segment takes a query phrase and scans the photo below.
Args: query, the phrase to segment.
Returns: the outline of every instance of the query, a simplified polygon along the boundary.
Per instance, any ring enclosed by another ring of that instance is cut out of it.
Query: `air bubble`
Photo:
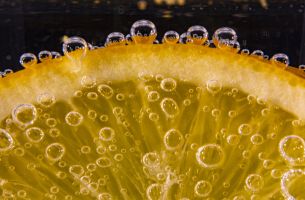
[[[196,159],[199,164],[200,165],[205,168],[212,169],[220,167],[223,163],[225,158],[225,154],[222,148],[222,147],[217,144],[207,144],[198,148],[197,152],[196,153]]]
[[[160,165],[160,160],[161,162],[159,154],[155,152],[150,152],[148,153],[147,153],[143,156],[142,161],[145,166],[150,168],[154,168]]]
[[[257,145],[261,145],[264,141],[264,139],[262,135],[260,134],[255,134],[251,136],[250,140],[252,144]]]
[[[14,141],[11,135],[5,130],[0,128],[0,152],[4,152],[9,150],[13,148],[14,146]]]
[[[110,194],[106,192],[99,194],[98,199],[99,200],[112,200],[113,199],[111,194]]]
[[[69,168],[69,173],[76,177],[81,177],[84,173],[85,172],[82,166],[80,165],[71,165]]]
[[[53,59],[61,59],[62,56],[59,52],[53,51],[51,53]]]
[[[264,55],[264,52],[260,50],[254,50],[251,54],[251,55],[256,57],[262,59]]]
[[[93,88],[96,84],[96,79],[94,77],[88,76],[84,76],[82,77],[80,82],[83,87],[86,88]]]
[[[162,90],[164,90],[166,92],[171,92],[175,90],[177,85],[176,81],[174,79],[170,78],[166,78],[162,80],[160,84]]]
[[[237,35],[235,31],[231,28],[227,27],[223,27],[216,30],[213,35],[213,42],[218,48],[222,49],[230,47],[234,48],[235,44],[238,49],[239,47],[239,43],[237,43]]]
[[[263,176],[261,176],[257,174],[249,174],[251,175],[247,176],[246,181],[245,179],[246,186],[249,190],[253,192],[257,192],[261,190],[262,189],[264,185],[264,181],[262,177]]]
[[[52,127],[51,128],[56,126],[57,124],[57,122],[55,118],[49,118],[46,120],[46,124],[48,127]]]
[[[56,100],[54,96],[48,93],[44,93],[40,94],[37,98],[37,101],[39,104],[40,105],[47,108],[52,106],[55,102]]]
[[[83,120],[83,116],[78,112],[74,111],[69,112],[65,117],[65,120],[68,125],[73,126],[79,126]]]
[[[292,165],[304,165],[305,163],[305,142],[303,138],[299,136],[295,135],[290,135],[281,139],[279,143],[279,151],[282,157]]]
[[[84,57],[86,55],[88,48],[87,42],[83,39],[84,38],[73,36],[75,37],[70,37],[65,39],[63,45],[62,49],[64,54],[68,57],[72,59],[74,58],[72,56],[71,58],[71,53],[74,51],[78,50],[81,51],[81,57]]]
[[[110,127],[104,127],[100,129],[99,134],[99,138],[104,141],[110,141],[114,138],[115,134],[115,131]]]
[[[14,121],[18,123],[19,125],[26,126],[30,125],[34,123],[37,117],[37,112],[36,107],[31,104],[21,104],[19,105],[13,109],[12,113],[12,117]]]
[[[160,96],[160,94],[156,91],[150,91],[147,96],[149,102],[155,102],[159,100]]]
[[[176,101],[171,98],[166,97],[166,98],[163,99],[160,104],[162,111],[165,113],[166,117],[171,118],[171,119],[176,117],[179,113],[179,108],[176,102]]]
[[[97,115],[97,112],[94,110],[89,110],[87,114],[88,118],[93,120],[96,119]]]
[[[212,191],[212,186],[210,182],[205,180],[201,180],[197,182],[194,188],[195,195],[199,197],[205,197],[209,196]]]
[[[252,126],[249,124],[241,124],[238,129],[238,133],[241,135],[248,135],[252,133]]]
[[[96,160],[96,163],[99,167],[104,168],[110,167],[112,165],[111,160],[107,157],[104,156],[99,158]]]
[[[44,62],[52,59],[52,55],[50,51],[49,51],[43,50],[45,51],[40,51],[38,55],[39,60],[42,62]]]
[[[109,99],[113,96],[114,92],[112,88],[108,85],[104,84],[102,84],[98,86],[98,91],[100,94],[101,95],[107,99]]]
[[[30,142],[37,143],[41,142],[44,137],[45,134],[44,134],[43,130],[37,127],[32,127],[28,129],[25,132],[25,134],[27,138]]]
[[[154,122],[159,120],[159,115],[156,113],[149,113],[149,118],[151,121],[155,121]]]
[[[128,34],[125,36],[125,40],[127,45],[131,45],[134,44],[134,43],[130,34]]]
[[[228,144],[234,146],[238,144],[239,144],[240,140],[240,136],[235,134],[232,134],[228,135],[226,139]]]
[[[303,65],[299,65],[298,68],[300,70],[305,71],[305,65],[301,64]]]
[[[152,183],[154,184],[149,185],[146,190],[146,193],[148,200],[152,200],[161,199],[163,191],[163,189],[162,185],[156,183]]]
[[[61,136],[60,135],[60,130],[56,128],[51,128],[49,131],[49,135],[54,138]]]
[[[46,147],[45,154],[46,158],[52,161],[57,161],[59,160],[64,156],[65,152],[65,148],[62,144],[58,143],[53,143],[51,144]]]
[[[21,65],[25,68],[29,68],[37,64],[37,59],[35,55],[31,53],[26,53],[22,54],[19,61]]]
[[[184,44],[188,43],[187,40],[187,33],[186,32],[181,34],[179,39],[179,43]]]
[[[111,33],[107,36],[105,44],[105,46],[109,47],[110,46],[116,46],[125,45],[125,38],[123,34],[119,32],[115,32]]]
[[[304,199],[305,197],[304,191],[304,187],[301,187],[304,185],[305,175],[305,171],[301,169],[290,169],[289,171],[285,172],[281,179],[281,189],[285,199],[289,200]]]
[[[183,136],[179,130],[173,129],[171,129],[166,132],[166,133],[163,140],[165,146],[167,150],[173,151],[178,149],[182,147],[184,142],[184,140]]]
[[[154,40],[155,40],[157,35],[157,31],[155,26],[151,21],[145,20],[137,20],[132,26],[130,32],[132,39],[136,44],[152,44]]]
[[[176,44],[179,40],[179,34],[175,31],[168,31],[164,34],[163,39],[166,44]]]
[[[206,83],[206,85],[207,91],[214,95],[218,93],[222,88],[222,86],[219,81],[215,80],[208,80]]]
[[[195,26],[191,26],[187,31],[187,35],[188,43],[190,43],[198,45],[203,45],[208,38],[208,32],[205,27],[197,25]]]
[[[287,67],[289,64],[289,58],[286,54],[280,53],[276,53],[278,54],[273,55],[271,59],[271,62],[280,66]]]
[[[242,49],[240,53],[243,55],[249,55],[250,53],[249,49]]]
[[[109,117],[107,116],[109,115],[103,114],[99,117],[100,121],[104,122],[108,121]]]
[[[82,146],[81,149],[81,153],[85,154],[89,154],[91,151],[91,150],[90,146]]]
[[[88,92],[86,96],[87,96],[88,99],[93,100],[97,100],[98,98],[98,94],[95,92]]]

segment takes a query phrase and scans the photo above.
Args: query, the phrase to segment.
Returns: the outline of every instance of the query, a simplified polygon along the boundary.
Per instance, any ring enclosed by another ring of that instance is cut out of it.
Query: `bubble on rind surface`
[[[113,32],[109,34],[106,39],[105,46],[114,46],[125,45],[125,38],[124,34],[123,34],[119,32]]]
[[[169,31],[168,31],[164,34],[163,39],[164,43],[169,44],[176,44],[179,40],[179,34],[175,31],[171,31],[173,30]]]
[[[231,28],[227,27],[221,27],[214,32],[213,37],[213,41],[216,46],[221,49],[221,48],[228,47],[234,47],[234,45],[240,46],[239,45],[239,43],[237,44],[237,35],[235,31]]]
[[[81,50],[82,52],[81,57],[84,57],[86,54],[88,49],[88,45],[86,41],[82,38],[81,37],[73,36],[74,37],[69,37],[65,39],[62,48],[62,50],[65,55],[71,59],[73,59],[73,57],[71,57],[71,52],[75,51],[76,50]]]
[[[208,39],[208,32],[205,27],[198,25],[193,26],[189,27],[187,31],[187,35],[188,43],[190,43],[198,45],[203,45],[206,40]]]
[[[26,53],[22,54],[19,61],[22,66],[25,67],[25,68],[35,66],[33,65],[37,64],[37,58],[34,54],[30,53]]]
[[[157,31],[155,26],[154,23],[148,20],[139,20],[135,22],[134,22],[130,30],[130,33],[133,41],[137,44],[152,44],[155,39],[157,35]]]
[[[50,51],[44,50],[42,51],[40,51],[38,55],[39,60],[42,62],[49,60],[53,59],[52,58],[52,53]]]

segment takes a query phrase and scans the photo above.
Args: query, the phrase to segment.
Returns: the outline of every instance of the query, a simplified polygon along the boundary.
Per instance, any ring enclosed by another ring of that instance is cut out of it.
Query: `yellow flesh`
[[[112,199],[200,199],[210,197],[210,199],[251,199],[278,199],[283,198],[280,186],[281,175],[293,166],[279,154],[279,143],[284,136],[297,135],[304,139],[304,122],[299,119],[305,119],[305,109],[303,105],[305,80],[294,74],[256,58],[243,56],[220,50],[189,45],[134,45],[125,47],[112,47],[88,52],[84,58],[79,57],[80,52],[71,55],[73,59],[52,60],[11,75],[0,81],[0,102],[3,106],[0,111],[2,122],[0,127],[7,130],[14,137],[14,149],[0,153],[0,195],[8,197],[36,199],[87,199],[106,199],[111,195]],[[28,127],[22,127],[11,119],[11,113],[15,106],[24,103],[33,103],[38,111],[36,121]],[[66,149],[61,161],[51,162],[46,153],[47,147],[54,142],[62,144]],[[218,146],[222,153],[208,149],[207,158],[200,157],[215,167],[208,168],[196,160],[196,152],[204,145]],[[26,130],[31,127],[39,127],[44,133],[44,139],[38,143],[31,143],[26,136]],[[290,180],[288,191],[299,198],[304,198],[303,190],[305,183],[299,180]],[[39,105],[36,100],[39,95],[46,92],[55,96],[57,102],[48,108]],[[84,119],[78,126],[70,126],[65,119],[71,110],[80,113]],[[114,138],[110,141],[104,141],[99,136],[99,130],[110,126],[114,131]],[[100,84],[108,84],[113,90],[112,98],[106,98],[98,90]],[[163,89],[166,78],[173,78],[176,83],[175,90],[169,91]],[[304,157],[304,152],[296,148],[290,148],[285,151],[292,157]],[[263,181],[253,182],[252,192],[246,184],[247,177],[250,181],[251,175],[260,175]],[[81,165],[84,171],[81,177],[71,174],[71,166]],[[81,80],[85,80],[84,76],[97,82],[93,88],[82,87]],[[248,124],[252,130],[248,135],[240,135],[239,130],[240,124]],[[147,165],[147,155],[157,155],[159,162],[152,166]],[[171,130],[177,130],[182,135],[165,139]],[[102,167],[101,159],[109,159],[110,166]],[[148,99],[157,92],[159,96],[155,102]],[[304,170],[304,159],[295,168]],[[222,86],[214,89],[208,86],[213,82]],[[178,145],[173,149],[166,145]],[[297,147],[305,148],[303,144]],[[93,99],[96,93],[98,98]]]

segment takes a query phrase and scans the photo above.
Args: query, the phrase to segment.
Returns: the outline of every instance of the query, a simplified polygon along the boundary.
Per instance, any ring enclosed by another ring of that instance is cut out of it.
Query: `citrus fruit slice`
[[[303,106],[305,83],[302,72],[252,56],[236,54],[231,48],[225,47],[214,49],[199,44],[205,43],[197,38],[196,44],[176,44],[172,42],[160,45],[149,45],[135,44],[126,46],[116,45],[90,51],[86,48],[67,53],[64,57],[57,59],[45,59],[39,64],[28,63],[27,68],[19,72],[11,74],[0,80],[1,125],[0,130],[0,195],[5,199],[147,199],[151,200],[168,199],[304,199],[305,156],[304,149],[304,130],[305,106]],[[134,43],[153,42],[154,35],[149,38],[135,38]]]

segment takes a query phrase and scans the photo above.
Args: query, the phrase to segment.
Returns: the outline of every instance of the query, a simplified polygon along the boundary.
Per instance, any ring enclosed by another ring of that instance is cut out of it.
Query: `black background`
[[[112,32],[117,31],[127,34],[133,22],[140,19],[148,19],[154,22],[157,27],[159,40],[166,30],[175,30],[181,34],[191,25],[204,25],[211,36],[216,29],[223,26],[229,26],[236,30],[239,36],[238,40],[243,48],[247,48],[252,51],[258,49],[262,50],[269,55],[281,52],[285,53],[289,56],[291,64],[296,66],[305,62],[305,51],[304,0],[288,0],[284,1],[278,0],[256,0],[251,1],[243,0],[222,1],[218,0],[185,0],[185,6],[178,5],[156,4],[155,0],[145,1],[147,5],[146,10],[139,10],[139,0],[116,0],[110,1],[101,0],[0,0],[0,72],[9,67],[15,71],[22,68],[19,63],[19,58],[22,53],[31,52],[37,55],[39,51],[44,50],[57,51],[61,52],[61,39],[63,35],[74,36],[81,36],[94,45],[102,45],[107,35]],[[263,1],[268,2],[268,7],[261,6]]]

